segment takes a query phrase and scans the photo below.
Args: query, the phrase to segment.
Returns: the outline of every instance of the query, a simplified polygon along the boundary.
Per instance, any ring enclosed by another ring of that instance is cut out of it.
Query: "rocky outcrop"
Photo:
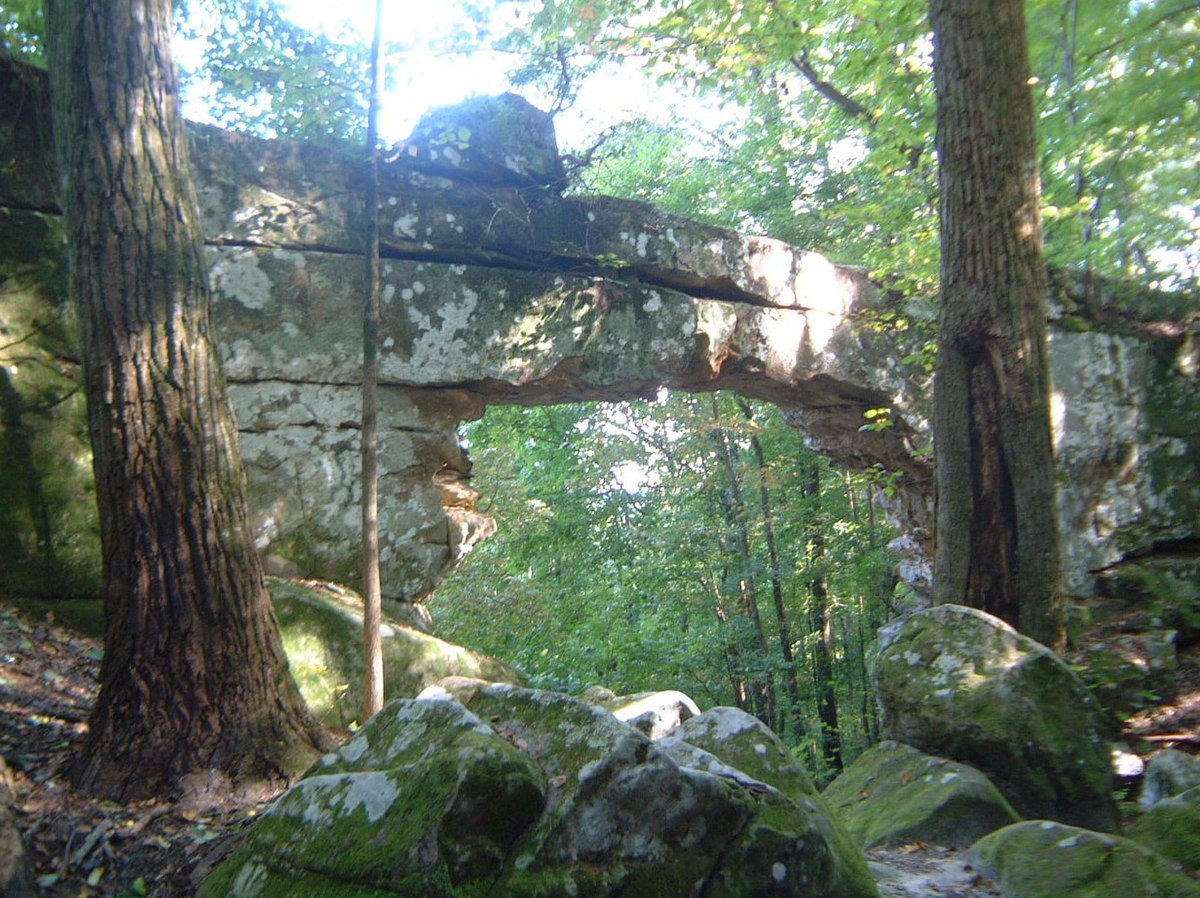
[[[289,665],[309,707],[327,726],[344,727],[361,717],[363,673],[362,631],[362,600],[357,595],[337,586],[271,578],[268,582]],[[474,677],[497,682],[523,683],[523,676],[505,663],[437,638],[386,617],[382,624],[381,643],[384,669],[385,699],[412,698],[437,681],[452,676]]]
[[[1018,823],[995,832],[976,843],[970,850],[980,869],[998,883],[1005,898],[1128,898],[1132,896],[1169,896],[1173,898],[1195,898],[1200,895],[1200,886],[1178,870],[1165,858],[1129,839],[1043,820]]]
[[[1139,802],[1144,808],[1149,808],[1163,800],[1180,794],[1195,787],[1200,787],[1200,758],[1176,749],[1166,749],[1153,755],[1146,766]]]
[[[824,800],[863,847],[904,845],[919,842],[963,849],[990,832],[1018,821],[1019,815],[983,773],[969,766],[926,754],[908,746],[887,739],[863,753],[823,791]]]
[[[897,474],[891,509],[906,530],[906,575],[920,586],[928,575],[932,477],[927,451],[928,374],[909,359],[915,338],[888,325],[899,317],[929,316],[920,306],[880,292],[861,271],[771,239],[704,226],[638,203],[561,194],[561,169],[549,120],[508,96],[431,114],[384,166],[380,221],[385,240],[381,410],[381,548],[384,595],[417,602],[496,525],[481,512],[455,428],[492,405],[651,396],[661,386],[684,390],[731,389],[776,403],[815,447],[854,469],[875,465]],[[239,426],[259,547],[313,576],[351,584],[358,578],[358,434],[362,282],[360,185],[355,160],[337,149],[260,140],[196,126],[192,132],[192,159],[209,246],[214,320]],[[1055,278],[1055,315],[1073,326],[1052,337],[1055,431],[1063,472],[1062,515],[1072,589],[1090,593],[1092,572],[1136,553],[1200,535],[1200,427],[1196,425],[1200,346],[1181,329],[1166,334],[1142,323],[1154,310],[1136,309],[1107,332],[1079,317],[1072,279]],[[90,487],[85,433],[74,354],[41,325],[67,320],[43,85],[38,75],[7,60],[0,67],[0,203],[13,238],[0,241],[0,347],[20,341],[21,354],[0,357],[16,402],[4,407],[6,433],[24,434],[0,471],[0,513],[12,516],[17,538],[0,555],[8,570],[56,571],[70,552],[84,569],[95,556],[95,519],[77,520]],[[51,437],[29,413],[46,405],[71,416]],[[872,409],[887,409],[887,427],[862,429]],[[61,383],[37,383],[52,370]]]
[[[632,895],[789,896],[852,898],[878,895],[861,856],[817,797],[776,788],[771,761],[744,772],[722,759],[725,743],[765,744],[763,730],[726,708],[710,726],[701,715],[687,722],[709,736],[711,752],[691,745],[686,761],[599,707],[559,694],[458,678],[430,690],[419,700],[392,702],[341,749],[328,755],[255,824],[232,856],[203,883],[202,896],[301,894],[580,896]],[[780,784],[794,783],[793,773],[785,772]]]
[[[1194,874],[1200,874],[1200,786],[1195,786],[1180,793],[1161,799],[1148,808],[1134,822],[1127,832],[1129,837],[1186,868]]]
[[[1110,753],[1098,704],[1080,680],[1057,655],[988,614],[961,606],[943,605],[913,614],[884,629],[874,661],[875,689],[882,713],[881,729],[887,737],[929,753],[969,764],[985,772],[1023,817],[1048,818],[1105,831],[1116,830],[1117,818],[1111,791]]]

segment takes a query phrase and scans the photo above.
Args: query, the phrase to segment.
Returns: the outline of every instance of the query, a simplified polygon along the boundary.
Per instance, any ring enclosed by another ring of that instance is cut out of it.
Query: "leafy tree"
[[[942,299],[933,419],[937,458],[936,600],[983,608],[1051,647],[1063,643],[1063,594],[1055,472],[1050,430],[1045,268],[1040,227],[1035,128],[1023,1],[1014,0],[932,0],[931,15],[937,48],[935,69],[939,111],[938,152],[941,165]]]
[[[78,784],[87,791],[124,801],[175,792],[190,775],[215,772],[235,781],[274,781],[298,771],[314,757],[322,738],[289,672],[252,538],[244,497],[244,475],[233,439],[236,434],[212,340],[197,203],[177,106],[177,93],[169,42],[171,14],[170,0],[51,0],[46,7],[49,69],[73,290],[78,307],[105,566],[105,651],[87,744],[74,772]]]
[[[835,476],[773,407],[722,394],[715,397],[671,395],[658,401],[523,409],[501,406],[464,429],[480,486],[501,530],[450,576],[429,603],[441,634],[512,660],[539,684],[574,691],[597,682],[624,694],[652,688],[679,688],[706,704],[742,704],[806,750],[822,744],[812,660],[817,644],[806,626],[811,581],[819,575],[826,584],[831,652],[825,682],[847,708],[869,707],[861,653],[882,620],[895,582],[885,547],[890,528],[861,507],[868,484],[856,475]],[[838,722],[848,751],[865,746],[869,721],[853,716]],[[802,495],[814,465],[821,469],[819,498]],[[808,541],[818,527],[828,547],[824,558],[812,555]],[[751,584],[761,607],[757,623],[745,604]],[[763,700],[772,681],[778,693],[774,710]],[[738,512],[731,517],[732,483],[741,491]]]
[[[368,48],[349,35],[335,37],[308,31],[294,23],[277,4],[268,0],[235,3],[228,0],[188,0],[189,14],[183,19],[182,32],[205,41],[206,48],[201,72],[214,88],[208,110],[218,124],[266,136],[315,141],[350,140],[361,143],[365,138],[370,87]]]
[[[705,153],[636,149],[631,145],[658,141],[671,124],[625,129],[594,155],[605,171],[584,176],[601,190],[638,179],[634,172],[619,174],[621,154],[642,153],[651,184],[685,183],[677,198],[701,197],[685,211],[729,223],[754,222],[769,234],[867,265],[911,291],[933,293],[938,275],[932,43],[924,0],[855,0],[837,5],[804,0],[705,0],[680,6],[639,0],[556,0],[540,4],[527,29],[508,37],[506,46],[533,59],[518,75],[550,87],[571,70],[573,87],[602,61],[631,60],[681,88],[689,86],[726,104],[730,124],[700,143]],[[1059,265],[1084,266],[1096,275],[1136,277],[1176,287],[1194,283],[1200,271],[1190,181],[1194,180],[1200,113],[1193,88],[1200,8],[1171,0],[1030,0],[1032,66],[1037,88],[1049,259]],[[675,145],[688,144],[687,129],[679,125]]]

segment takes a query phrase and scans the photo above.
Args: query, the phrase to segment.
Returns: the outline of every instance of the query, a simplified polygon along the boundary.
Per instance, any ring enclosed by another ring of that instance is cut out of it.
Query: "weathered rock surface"
[[[823,798],[853,837],[865,847],[902,845],[919,841],[954,848],[967,847],[989,832],[1019,821],[1019,815],[984,774],[970,766],[929,755],[910,746],[887,740],[863,753],[823,791]]]
[[[1160,896],[1164,898],[1192,898],[1200,895],[1200,885],[1181,873],[1165,858],[1129,839],[1043,820],[1021,822],[994,832],[976,843],[971,850],[981,870],[998,882],[1005,898],[1129,898],[1133,896]]]
[[[341,728],[361,716],[363,671],[362,646],[362,601],[357,595],[335,587],[272,578],[268,583],[291,669],[310,709],[326,724]],[[413,698],[431,684],[450,676],[478,677],[485,680],[518,683],[524,682],[518,671],[493,658],[447,642],[386,618],[382,629],[385,699]]]
[[[927,571],[932,479],[927,456],[928,377],[920,366],[905,365],[912,338],[875,325],[882,314],[921,315],[876,290],[861,271],[770,239],[704,226],[635,202],[561,196],[561,166],[547,118],[511,96],[433,113],[384,167],[380,214],[385,258],[380,521],[384,595],[417,602],[496,525],[477,509],[468,460],[456,441],[456,427],[496,403],[539,403],[652,395],[661,385],[684,390],[727,388],[774,402],[817,448],[853,468],[877,465],[900,474],[892,509],[906,529],[907,570],[918,584]],[[245,137],[198,126],[191,131],[193,168],[210,250],[214,321],[239,423],[258,544],[311,576],[353,584],[358,578],[358,417],[361,199],[354,152]],[[72,352],[44,322],[67,320],[43,77],[7,60],[0,65],[0,206],[7,210],[0,248],[0,345],[20,345],[20,358],[0,355],[0,409],[6,434],[16,435],[0,475],[0,534],[0,570],[45,590],[54,571],[96,581],[97,532],[86,498],[91,487],[81,396],[62,401],[80,383]],[[1063,471],[1061,503],[1070,586],[1086,596],[1093,572],[1136,552],[1200,536],[1200,342],[1132,326],[1122,333],[1058,331],[1052,339],[1055,433]],[[1055,313],[1078,323],[1072,280],[1055,278]],[[865,410],[888,408],[893,427],[861,432]],[[53,434],[27,411],[48,405],[67,418]]]
[[[1165,799],[1175,796],[1200,785],[1200,759],[1177,749],[1165,749],[1152,756],[1146,766],[1139,802],[1144,807],[1148,808]]]
[[[461,883],[481,876],[494,877],[515,841],[543,810],[546,794],[545,776],[532,760],[455,702],[401,701],[390,704],[340,750],[323,758],[297,786],[285,793],[255,825],[236,853],[206,880],[199,894],[216,898],[293,894],[368,894],[450,896]]]
[[[617,895],[790,896],[852,898],[878,895],[860,853],[838,829],[819,800],[802,794],[798,801],[762,781],[682,764],[644,735],[597,706],[564,695],[458,677],[426,691],[421,699],[392,702],[340,750],[327,756],[253,826],[241,847],[203,883],[201,896],[250,896],[291,894],[465,896],[602,896]],[[750,727],[723,728],[735,739]]]
[[[1110,750],[1103,731],[1099,706],[1079,679],[1054,653],[984,612],[955,605],[942,605],[914,614],[884,629],[875,660],[875,689],[883,714],[882,731],[887,737],[930,753],[965,763],[984,771],[1023,817],[1054,819],[1102,830],[1115,830],[1118,817],[1111,793]]]
[[[1181,793],[1158,801],[1144,811],[1126,832],[1129,837],[1188,869],[1195,874],[1200,874],[1200,786],[1195,786]]]
[[[694,701],[684,693],[672,690],[615,697],[610,701],[598,702],[619,720],[627,723],[642,732],[654,741],[672,734],[685,721],[700,714],[700,710]]]

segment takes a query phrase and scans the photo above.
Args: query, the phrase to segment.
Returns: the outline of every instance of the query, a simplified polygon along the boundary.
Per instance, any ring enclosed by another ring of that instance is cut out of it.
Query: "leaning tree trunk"
[[[245,502],[245,476],[235,447],[236,433],[211,335],[197,201],[190,175],[170,48],[171,0],[48,0],[46,13],[50,77],[73,290],[78,304],[102,538],[105,581],[105,651],[88,741],[74,772],[78,785],[89,792],[123,801],[175,792],[195,773],[210,782],[279,782],[312,759],[322,738],[290,674],[255,550]]]
[[[937,454],[936,601],[970,605],[993,613],[1034,638],[1057,648],[1062,642],[1062,584],[1054,466],[1050,432],[1046,310],[1046,275],[1042,252],[1034,112],[1022,0],[930,0],[934,36],[941,190],[942,306],[933,421]]]

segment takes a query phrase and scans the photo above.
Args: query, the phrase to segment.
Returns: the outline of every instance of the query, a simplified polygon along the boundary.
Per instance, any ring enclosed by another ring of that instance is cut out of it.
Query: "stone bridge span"
[[[382,174],[383,289],[380,518],[385,595],[412,601],[424,596],[495,524],[476,510],[468,461],[457,440],[457,427],[493,404],[535,404],[654,395],[660,387],[696,391],[728,389],[776,403],[818,450],[851,467],[880,466],[902,474],[896,512],[916,558],[928,547],[931,471],[921,448],[928,377],[901,364],[904,337],[869,326],[876,311],[901,301],[879,293],[862,272],[768,238],[744,236],[665,214],[650,206],[608,198],[562,196],[563,173],[549,120],[513,97],[433,113],[391,154]],[[213,314],[239,427],[261,549],[307,574],[357,582],[359,428],[363,283],[361,166],[339,149],[256,139],[198,126],[192,132],[193,164],[212,264]],[[1154,430],[1143,389],[1124,390],[1118,380],[1171,366],[1180,348],[1088,332],[1064,358],[1083,393],[1060,390],[1059,450],[1079,443],[1078,466],[1142,443],[1196,458],[1196,445]],[[1194,535],[1147,471],[1131,479],[1110,459],[1086,489],[1063,499],[1069,534],[1083,515],[1108,514],[1069,550],[1077,586],[1086,572],[1120,557],[1116,531],[1143,533],[1143,542]],[[26,71],[9,72],[0,88],[0,142],[8,157],[0,175],[0,198],[10,225],[29,219],[53,235],[55,208],[40,80]],[[893,428],[861,432],[867,409],[890,408]]]

